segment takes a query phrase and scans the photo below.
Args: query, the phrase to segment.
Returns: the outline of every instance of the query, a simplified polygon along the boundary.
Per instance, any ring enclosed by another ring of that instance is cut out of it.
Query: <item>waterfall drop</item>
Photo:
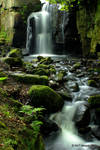
[[[43,5],[42,10],[40,12],[32,13],[28,18],[27,25],[28,23],[27,28],[27,36],[26,49],[29,54],[52,54],[52,35],[51,18],[49,2],[45,2]],[[32,30],[36,29],[35,30],[35,31]]]

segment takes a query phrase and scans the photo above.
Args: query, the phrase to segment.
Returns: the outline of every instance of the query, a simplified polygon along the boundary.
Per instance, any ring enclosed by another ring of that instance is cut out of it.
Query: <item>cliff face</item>
[[[38,0],[7,0],[0,0],[0,43],[3,44],[1,43],[5,42],[16,47],[23,47],[23,44],[25,47],[26,35],[26,26],[27,18],[30,13],[34,11],[39,11],[41,6],[40,1]]]
[[[88,2],[83,1],[85,2],[80,6],[79,5],[79,10],[77,12],[77,25],[78,33],[80,34],[82,46],[83,54],[84,56],[88,55],[92,55],[92,56],[96,55],[99,56],[100,54],[100,0],[89,1],[89,0],[88,1]]]

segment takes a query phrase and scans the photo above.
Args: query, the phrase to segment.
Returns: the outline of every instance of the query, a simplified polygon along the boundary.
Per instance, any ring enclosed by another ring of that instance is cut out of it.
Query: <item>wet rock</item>
[[[41,65],[42,64],[48,65],[54,62],[53,61],[51,58],[52,57],[45,57],[47,58],[42,57],[41,60],[39,57],[38,59]]]
[[[48,77],[46,76],[42,76],[29,74],[21,73],[10,73],[11,78],[12,77],[17,81],[22,82],[20,83],[31,84],[35,84],[44,85],[48,85]]]
[[[76,62],[70,70],[72,72],[74,72],[76,69],[80,69],[81,65],[80,61],[79,63],[78,61],[77,64]]]
[[[72,101],[72,96],[71,96],[69,91],[67,90],[63,90],[65,91],[62,90],[60,91],[59,91],[56,93],[60,94],[63,99],[67,101]]]
[[[69,88],[72,92],[78,92],[80,90],[79,87],[78,83],[76,82],[70,81],[67,83]]]
[[[30,89],[28,93],[30,97],[31,101],[31,104],[36,107],[44,106],[42,107],[46,108],[47,113],[51,113],[56,112],[60,110],[61,110],[62,106],[63,106],[64,102],[60,95],[55,92],[54,90],[47,86],[39,85],[33,85]]]
[[[94,95],[89,97],[88,102],[90,103],[91,107],[100,107],[100,94],[96,95]]]
[[[96,138],[100,139],[100,126],[94,125],[91,129],[91,130],[93,134]]]
[[[59,71],[56,76],[55,80],[59,82],[63,82],[61,81],[65,80],[64,77],[66,75],[66,71],[62,71],[64,70],[60,71]]]
[[[16,48],[17,49],[11,49],[9,53],[8,52],[7,57],[12,57],[17,58],[15,57],[22,58],[22,54],[21,50]]]
[[[59,87],[59,83],[55,81],[51,80],[49,82],[49,86],[54,89],[57,89],[55,88]]]
[[[83,102],[85,103],[80,103],[80,105],[78,105],[74,118],[75,124],[78,128],[83,128],[89,125],[90,119],[90,114],[89,105],[88,107],[87,103]]]
[[[21,58],[16,58],[10,57],[6,57],[2,60],[9,65],[11,67],[22,67],[23,66],[23,62]]]
[[[95,111],[96,120],[96,124],[99,124],[100,126],[100,107],[98,108],[96,108]]]
[[[96,81],[92,80],[88,80],[88,86],[97,87],[97,85]]]
[[[51,120],[45,118],[41,121],[43,121],[43,124],[41,128],[41,131],[44,136],[48,136],[51,132],[55,132],[59,130],[59,128],[56,123]]]
[[[82,134],[86,134],[86,133],[90,132],[91,128],[89,127],[82,127],[84,128],[80,128],[79,127],[78,132]]]

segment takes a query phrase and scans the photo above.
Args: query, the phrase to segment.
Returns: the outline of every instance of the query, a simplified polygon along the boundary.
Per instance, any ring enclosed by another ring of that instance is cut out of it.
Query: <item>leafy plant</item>
[[[41,123],[43,122],[39,120],[39,118],[42,114],[42,111],[46,109],[41,107],[42,108],[33,108],[33,107],[29,105],[25,105],[23,106],[22,107],[20,112],[25,114],[29,116],[33,116],[34,120],[33,119],[31,123],[30,124],[30,125],[33,129],[35,137],[36,136],[39,134],[40,128],[43,123]]]
[[[71,7],[74,7],[75,2],[77,6],[78,5],[80,4],[80,0],[46,0],[49,1],[51,3],[56,4],[60,4],[60,10],[64,11],[64,10],[68,11]]]
[[[1,83],[6,80],[7,80],[8,77],[0,77],[0,83]]]

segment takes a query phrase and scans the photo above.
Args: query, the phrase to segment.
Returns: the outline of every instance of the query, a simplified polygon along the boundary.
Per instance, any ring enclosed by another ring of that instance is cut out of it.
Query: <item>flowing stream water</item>
[[[100,146],[100,140],[99,143],[96,139],[92,139],[88,141],[82,138],[79,134],[76,127],[75,128],[75,123],[73,119],[78,108],[80,107],[81,109],[82,112],[82,108],[84,112],[84,106],[83,108],[81,107],[79,106],[82,104],[87,103],[87,98],[92,94],[96,94],[100,93],[100,92],[97,88],[91,87],[90,88],[87,84],[88,77],[84,77],[80,78],[75,77],[75,74],[69,72],[67,67],[63,67],[61,63],[61,67],[59,68],[63,68],[63,69],[68,71],[67,77],[72,78],[78,83],[80,90],[77,92],[73,92],[70,90],[70,86],[74,84],[72,83],[75,81],[71,81],[67,83],[65,83],[65,87],[66,85],[69,89],[73,98],[72,102],[65,102],[64,106],[61,112],[57,113],[51,115],[50,118],[52,120],[59,126],[60,130],[56,135],[55,132],[51,133],[51,135],[47,138],[45,140],[46,146],[46,150],[99,150],[100,147],[98,148],[94,146],[96,145]]]

